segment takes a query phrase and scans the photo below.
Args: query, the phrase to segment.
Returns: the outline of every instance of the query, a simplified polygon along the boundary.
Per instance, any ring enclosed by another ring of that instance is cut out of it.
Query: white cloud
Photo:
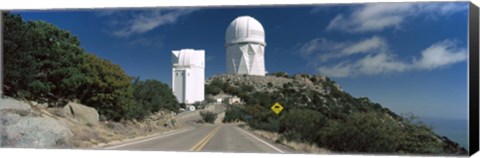
[[[319,67],[318,70],[320,74],[325,75],[331,77],[347,77],[352,76],[353,72],[351,71],[356,70],[352,67],[355,65],[349,64],[345,63],[347,62],[343,62],[341,63],[336,65],[332,67]]]
[[[331,59],[343,57],[361,53],[372,53],[384,51],[388,50],[388,45],[384,39],[377,36],[373,36],[373,37],[359,41],[351,42],[353,41],[340,42],[329,40],[325,38],[316,38],[302,45],[299,50],[302,55],[306,56],[310,55],[314,53],[318,54],[316,58],[323,62]]]
[[[309,55],[313,53],[315,53],[319,51],[329,51],[341,49],[345,47],[343,43],[341,43],[334,41],[329,40],[325,38],[315,38],[306,43],[301,45],[299,51],[304,55]]]
[[[323,38],[317,38],[310,41],[303,45],[300,50],[310,62],[314,62],[319,73],[331,77],[352,77],[362,75],[379,75],[393,73],[399,73],[409,71],[414,71],[431,70],[440,68],[464,61],[467,57],[465,48],[459,48],[453,40],[444,40],[433,44],[421,51],[419,60],[414,59],[410,61],[406,61],[399,58],[389,50],[387,42],[382,38],[374,36],[364,40],[353,42],[346,42],[342,43],[333,41]],[[355,54],[362,55],[358,58],[350,58],[349,56]],[[337,64],[331,65],[326,65],[336,60],[340,60]]]
[[[106,10],[108,11],[99,12],[98,16],[110,17],[109,22],[112,27],[112,35],[119,37],[128,37],[137,34],[141,34],[162,26],[176,23],[180,17],[187,15],[196,10],[194,9],[157,9],[155,10],[127,11],[114,11]]]
[[[368,55],[356,61],[349,63],[344,62],[337,64],[333,66],[322,66],[318,68],[319,73],[331,77],[352,77],[360,75],[374,75],[385,74],[395,72],[402,72],[408,70],[409,66],[407,64],[397,60],[393,54],[381,52],[383,53],[380,53]]]
[[[467,57],[466,50],[461,48],[457,48],[454,42],[454,41],[449,40],[445,40],[432,45],[424,50],[422,52],[422,58],[418,61],[415,62],[415,67],[418,69],[433,69],[447,65],[450,65],[461,61],[466,60]]]
[[[356,8],[349,14],[339,14],[331,20],[326,29],[329,30],[339,30],[353,33],[364,32],[380,31],[387,28],[400,28],[403,23],[409,19],[407,18],[415,17],[421,15],[426,15],[426,17],[446,16],[467,9],[468,7],[467,3],[371,3]]]
[[[394,72],[402,72],[408,69],[408,65],[407,64],[397,60],[393,54],[387,53],[380,53],[373,55],[369,55],[361,59],[357,62],[358,73],[360,73],[370,75],[382,74]]]
[[[370,38],[353,44],[350,46],[346,47],[341,50],[341,54],[349,55],[359,53],[366,53],[370,52],[374,50],[380,50],[378,49],[384,50],[388,47],[384,39],[381,38],[376,36],[374,36]]]

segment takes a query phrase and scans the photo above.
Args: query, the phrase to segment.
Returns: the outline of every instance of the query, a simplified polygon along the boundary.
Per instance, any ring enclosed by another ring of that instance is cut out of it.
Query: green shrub
[[[272,73],[267,74],[270,76],[283,77],[288,78],[288,76],[289,78],[288,73],[284,72],[276,72]]]
[[[402,116],[404,123],[402,123],[403,128],[400,129],[397,135],[398,140],[395,142],[399,145],[396,147],[397,152],[404,153],[417,153],[421,154],[442,153],[443,151],[442,143],[437,141],[437,138],[435,138],[431,127],[429,127],[422,122],[418,120],[418,118],[412,114],[407,114]]]
[[[181,103],[180,102],[179,107],[182,108],[186,109],[186,104],[185,103]]]
[[[298,139],[307,142],[313,142],[316,136],[316,132],[321,129],[324,125],[326,121],[326,117],[322,113],[308,109],[293,109],[285,112],[281,119],[282,123],[282,127],[285,133],[295,133],[295,135],[286,135],[287,140],[294,140]],[[294,137],[290,137],[288,136],[296,136]]]
[[[280,124],[281,124],[279,119],[274,117],[269,117],[263,120],[255,119],[252,120],[247,123],[253,128],[267,131],[274,132],[279,132],[280,130]]]
[[[270,88],[274,87],[273,86],[273,83],[272,82],[268,82],[267,86]]]
[[[326,147],[331,150],[345,152],[371,152],[388,153],[395,152],[395,146],[399,132],[395,122],[391,120],[386,120],[378,114],[374,113],[362,113],[358,112],[348,116],[345,120],[329,120],[322,129],[317,132],[316,142],[320,146]]]
[[[223,122],[225,123],[239,121],[244,121],[243,115],[244,115],[243,109],[237,106],[230,106],[226,109],[225,113],[225,117],[223,118]]]
[[[137,119],[142,119],[150,114],[157,112],[161,110],[178,112],[180,106],[168,85],[165,84],[157,80],[149,80],[141,81],[137,77],[132,84],[133,90],[133,94],[134,106],[129,108],[129,112],[134,114],[129,115]]]
[[[212,103],[217,102],[217,100],[211,96],[207,96],[205,99],[205,103]]]
[[[216,119],[217,118],[217,114],[214,113],[209,111],[202,111],[200,112],[200,116],[201,116],[203,121],[209,123],[214,123],[214,122]]]
[[[279,132],[280,130],[280,119],[279,115],[277,115],[272,111],[269,108],[263,107],[259,105],[249,105],[251,106],[247,106],[244,110],[246,116],[253,116],[247,120],[247,123],[253,128],[270,131],[273,132]]]
[[[205,85],[205,95],[216,95],[220,93],[222,91],[220,86],[216,86],[215,84],[208,84],[210,85]]]

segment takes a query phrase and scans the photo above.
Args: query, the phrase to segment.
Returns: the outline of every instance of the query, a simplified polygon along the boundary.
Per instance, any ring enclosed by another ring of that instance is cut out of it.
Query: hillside
[[[280,134],[279,141],[286,140],[313,144],[334,152],[365,152],[411,154],[442,154],[465,155],[467,151],[446,137],[435,134],[432,129],[419,121],[411,115],[399,115],[377,103],[372,102],[366,97],[356,98],[343,91],[338,84],[326,77],[314,75],[301,74],[290,76],[285,73],[276,73],[264,77],[258,76],[236,75],[221,75],[211,77],[206,83],[206,95],[213,95],[221,93],[239,96],[244,103],[237,106],[231,106],[227,109],[224,122],[245,121],[251,128],[263,130]],[[283,104],[284,110],[278,115],[274,114],[269,108],[276,102]]]

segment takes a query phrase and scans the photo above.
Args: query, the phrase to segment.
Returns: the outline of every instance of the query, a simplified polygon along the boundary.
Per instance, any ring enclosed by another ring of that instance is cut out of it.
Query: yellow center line
[[[188,150],[191,151],[199,151],[212,139],[215,134],[220,128],[222,126],[219,126],[214,129],[206,136],[196,144],[190,149]]]

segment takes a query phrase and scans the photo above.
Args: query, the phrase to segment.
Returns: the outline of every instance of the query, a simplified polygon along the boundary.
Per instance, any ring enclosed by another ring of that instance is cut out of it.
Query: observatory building
[[[205,54],[205,50],[182,49],[180,50],[172,50],[172,65],[173,63],[172,72],[172,89],[174,94],[179,102],[179,103],[192,104],[198,101],[204,101],[204,84]]]
[[[265,32],[260,22],[253,18],[249,16],[240,16],[231,22],[226,31],[226,41],[225,45],[227,53],[226,55],[227,71],[228,73],[237,74],[243,74],[263,76],[266,74],[264,56],[264,49],[266,45],[265,40]]]

